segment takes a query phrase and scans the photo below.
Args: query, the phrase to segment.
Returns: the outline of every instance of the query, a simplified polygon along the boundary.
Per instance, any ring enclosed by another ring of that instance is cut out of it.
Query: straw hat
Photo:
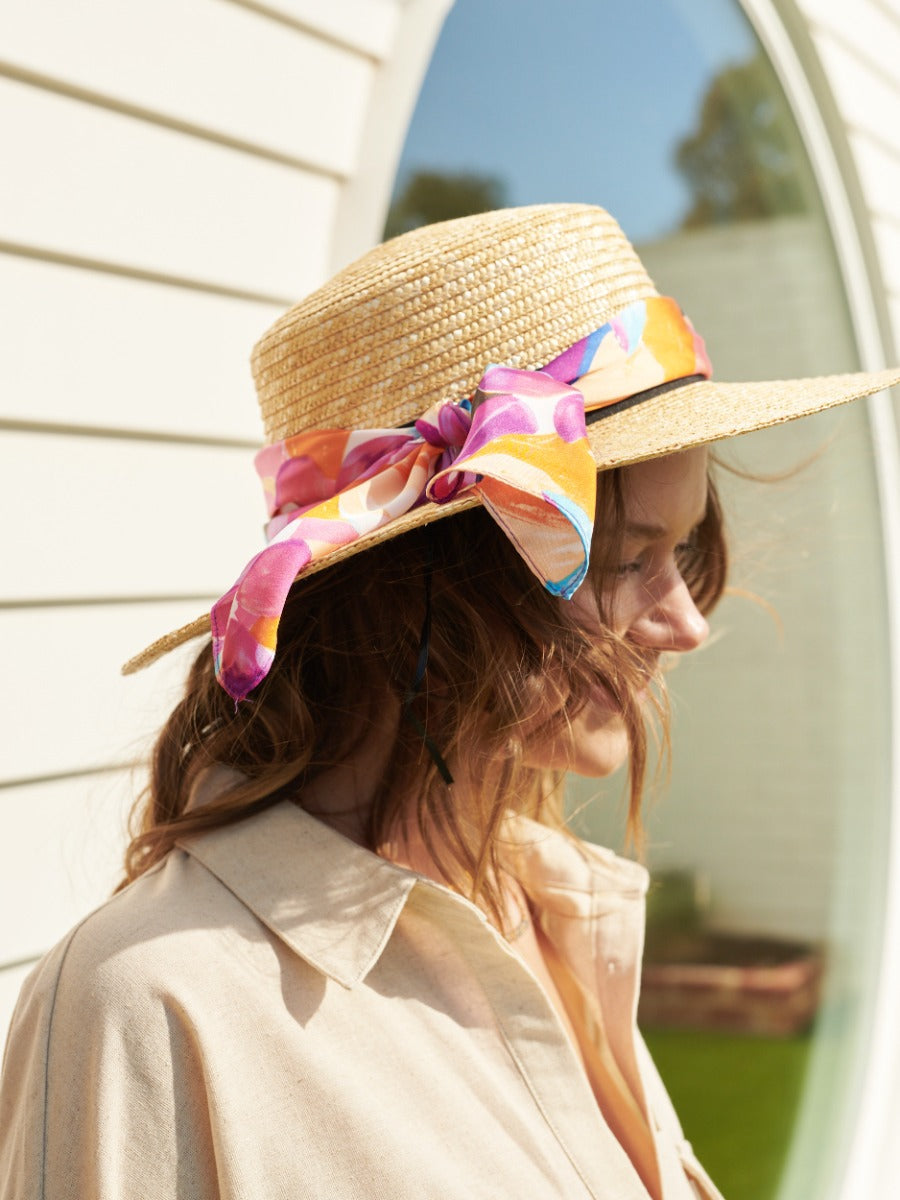
[[[536,371],[633,305],[659,295],[617,222],[602,209],[588,205],[554,204],[496,211],[420,228],[376,247],[283,315],[258,342],[251,359],[267,443],[276,443],[306,430],[392,428],[412,425],[432,404],[471,396],[490,363]],[[629,464],[794,419],[900,384],[900,369],[786,381],[730,383],[690,376],[612,406],[602,420],[587,425],[587,438],[598,470]],[[443,504],[427,501],[306,567],[308,574],[406,531],[480,503],[478,495],[467,492]],[[210,632],[210,617],[205,615],[153,643],[123,667],[125,673],[135,672],[185,641]]]

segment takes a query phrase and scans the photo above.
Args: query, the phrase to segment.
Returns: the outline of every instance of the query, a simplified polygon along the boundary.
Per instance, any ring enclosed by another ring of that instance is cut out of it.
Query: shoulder
[[[4,1068],[6,1082],[14,1073],[14,1059],[26,1052],[47,1062],[71,1026],[77,1029],[81,1042],[118,1009],[133,1018],[136,999],[170,974],[184,954],[178,951],[179,943],[206,940],[192,937],[215,907],[229,904],[228,892],[182,852],[178,851],[89,914],[40,960],[25,981],[10,1025]]]
[[[94,1137],[98,1121],[106,1121],[105,1145],[118,1171],[127,1162],[170,1185],[177,1165],[165,1162],[177,1140],[172,1135],[179,1118],[176,1082],[191,1003],[184,998],[218,986],[229,943],[259,935],[257,922],[232,894],[186,853],[179,850],[87,917],[41,960],[24,984],[9,1032],[0,1087],[0,1196],[29,1198],[46,1195],[107,1195],[98,1177]],[[137,1134],[154,1146],[155,1163],[139,1162]],[[109,1113],[118,1114],[115,1130],[108,1123]]]
[[[177,847],[164,860],[87,916],[41,960],[25,983],[11,1028],[10,1043],[22,1034],[23,1021],[33,1037],[43,1036],[49,1060],[69,1051],[65,1040],[94,1041],[96,1051],[106,1053],[115,1039],[128,1059],[167,1058],[175,1026],[229,991],[259,988],[261,976],[278,974],[278,954],[272,936],[255,914],[194,856]]]
[[[227,927],[238,938],[242,925],[253,925],[253,917],[224,886],[184,851],[175,849],[166,859],[85,917],[39,962],[22,992],[55,1005],[62,999],[89,1006],[92,1013],[121,997],[128,1001],[137,991],[153,986],[161,977],[170,981],[182,967],[214,952],[209,936],[211,930]]]

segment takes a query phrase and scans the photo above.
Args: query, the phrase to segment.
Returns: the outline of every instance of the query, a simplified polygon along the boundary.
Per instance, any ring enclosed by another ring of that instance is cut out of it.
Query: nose
[[[648,589],[648,606],[631,628],[630,635],[635,642],[662,651],[688,652],[702,645],[709,635],[709,624],[697,607],[682,576],[675,568],[671,574],[659,577]]]

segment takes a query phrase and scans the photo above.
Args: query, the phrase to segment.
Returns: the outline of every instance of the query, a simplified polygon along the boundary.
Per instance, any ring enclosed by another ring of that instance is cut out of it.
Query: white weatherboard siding
[[[5,568],[10,574],[3,587],[8,603],[58,598],[69,602],[85,597],[209,595],[215,592],[224,571],[235,575],[261,545],[259,495],[248,451],[230,448],[113,437],[41,434],[38,447],[31,432],[5,431],[0,446],[0,507],[13,514],[22,502],[22,467],[45,473],[49,486],[36,488],[40,502],[6,534]]]
[[[155,667],[130,678],[121,676],[120,665],[161,633],[200,615],[206,607],[205,597],[192,600],[64,605],[0,609],[0,643],[4,648],[4,668],[9,678],[17,679],[16,701],[4,718],[3,768],[5,786],[35,777],[50,778],[135,762],[143,756],[162,715],[175,704],[185,668],[201,643],[183,646]],[[39,653],[38,666],[55,648],[52,687],[42,671],[33,669],[36,649]],[[34,726],[37,713],[54,736],[43,738],[36,754]],[[0,790],[1,804],[12,804],[9,792]],[[42,647],[41,641],[50,635],[54,645]]]
[[[138,781],[126,771],[119,773],[99,773],[5,789],[4,802],[13,811],[26,810],[30,819],[18,829],[17,854],[9,856],[0,879],[0,905],[4,914],[23,915],[23,896],[29,896],[28,920],[15,919],[4,931],[4,948],[10,962],[27,962],[59,938],[61,930],[71,925],[113,889],[119,878],[127,808]],[[7,998],[0,989],[0,1002]]]
[[[277,17],[304,30],[314,30],[322,42],[332,39],[340,46],[358,49],[380,63],[395,55],[398,35],[409,18],[409,10],[439,7],[410,0],[341,0],[333,3],[321,0],[231,0],[236,4]],[[424,44],[421,49],[425,62],[430,56],[431,44]],[[417,93],[410,95],[410,103],[414,105]]]
[[[838,4],[835,0],[798,0],[797,6],[808,22],[808,30],[844,126],[868,219],[875,234],[879,263],[891,302],[900,298],[900,69],[900,4],[886,0],[855,0],[853,5]],[[894,321],[892,331],[896,342],[900,342],[900,324]]]
[[[259,438],[259,421],[253,400],[248,349],[279,308],[264,302],[160,283],[152,286],[132,276],[90,271],[12,254],[0,254],[2,320],[0,420],[67,427],[101,428],[185,437],[215,437],[251,444]]]
[[[146,111],[154,121],[169,121],[245,147],[253,154],[278,156],[344,177],[352,172],[358,148],[359,122],[371,85],[375,65],[367,55],[351,53],[235,4],[195,0],[156,0],[151,4],[123,4],[115,0],[91,0],[75,4],[52,0],[33,0],[28,4],[7,4],[0,15],[0,44],[4,58],[19,75],[39,77],[44,85],[88,94],[97,102]],[[320,114],[322,97],[342,97],[342,103],[329,105],[328,120],[308,118]]]
[[[432,0],[140,0],[125,6],[110,0],[13,0],[0,11],[0,153],[4,162],[0,233],[0,623],[6,673],[0,777],[5,832],[0,850],[0,1028],[4,1028],[27,965],[109,892],[119,877],[127,811],[142,779],[138,764],[177,694],[191,645],[136,678],[122,679],[118,666],[154,637],[204,612],[262,542],[263,506],[251,459],[261,436],[248,364],[251,344],[284,307],[326,278],[336,262],[336,221],[364,159],[371,190],[352,193],[357,229],[378,230],[405,125],[446,4]],[[410,55],[410,29],[420,32]]]
[[[315,285],[326,274],[331,216],[338,192],[336,180],[248,154],[26,84],[0,79],[0,109],[16,115],[0,124],[0,155],[5,166],[2,240],[6,245],[36,247],[46,254],[62,254],[238,292],[273,297],[278,304]],[[300,214],[306,214],[312,236],[299,234]]]

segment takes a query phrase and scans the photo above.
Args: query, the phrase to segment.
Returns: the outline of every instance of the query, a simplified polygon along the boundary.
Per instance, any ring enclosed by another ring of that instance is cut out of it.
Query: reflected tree
[[[506,202],[506,185],[499,178],[470,173],[446,173],[437,171],[419,170],[411,173],[400,190],[395,195],[390,206],[383,235],[385,239],[424,225],[503,207]]]
[[[675,163],[691,188],[693,201],[681,224],[685,228],[807,211],[809,184],[802,173],[805,156],[784,98],[768,61],[759,53],[746,62],[730,66],[716,75],[704,96],[696,130],[680,142],[675,150]]]

